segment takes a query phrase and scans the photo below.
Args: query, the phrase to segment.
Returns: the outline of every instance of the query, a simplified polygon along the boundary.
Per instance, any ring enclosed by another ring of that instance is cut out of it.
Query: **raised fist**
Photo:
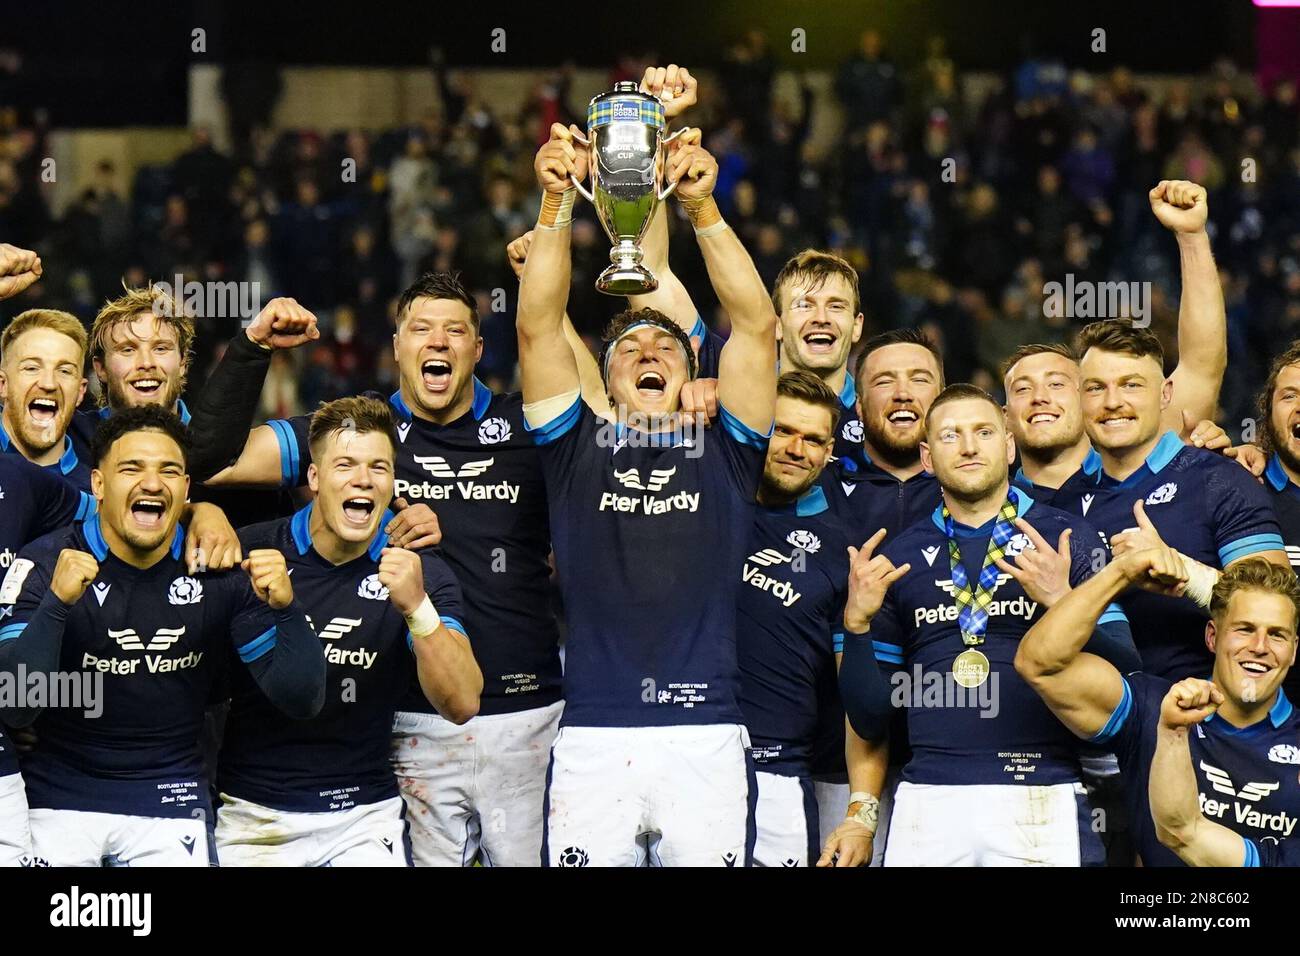
[[[666,67],[646,67],[640,86],[641,91],[658,97],[663,104],[666,118],[671,119],[679,115],[697,102],[698,81],[690,75],[688,70],[675,64],[670,64]]]
[[[1204,187],[1189,181],[1162,181],[1148,193],[1152,210],[1162,225],[1177,233],[1196,233],[1205,230],[1208,214],[1207,193]]]
[[[37,281],[42,276],[42,265],[39,256],[34,252],[16,247],[8,244],[0,243],[0,300],[8,299],[21,293]]]
[[[89,553],[73,549],[63,549],[59,554],[49,588],[63,604],[71,606],[77,602],[98,573],[99,565],[96,559]]]
[[[278,611],[286,607],[293,601],[293,592],[284,555],[280,551],[273,549],[256,549],[251,551],[240,565],[248,575],[255,594],[262,601]]]
[[[570,175],[580,182],[586,178],[588,162],[588,151],[580,141],[585,138],[576,126],[565,127],[557,122],[551,125],[550,138],[537,152],[534,163],[538,184],[545,192],[562,193],[571,187]]]
[[[401,548],[389,547],[382,550],[378,573],[379,582],[389,590],[389,599],[404,616],[411,616],[426,598],[421,558],[414,552]]]
[[[669,183],[678,183],[676,193],[679,199],[686,200],[703,199],[711,195],[716,184],[718,169],[717,159],[699,144],[698,139],[692,140],[684,135],[672,144],[673,148],[668,158],[667,179]]]
[[[269,349],[284,349],[293,348],[319,338],[316,317],[291,298],[278,297],[271,300],[254,319],[246,329],[247,336],[254,343]]]

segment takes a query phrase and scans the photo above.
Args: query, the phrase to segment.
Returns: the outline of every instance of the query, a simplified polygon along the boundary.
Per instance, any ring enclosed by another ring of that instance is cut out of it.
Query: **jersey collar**
[[[310,530],[310,519],[314,504],[314,500],[294,514],[291,520],[291,534],[299,555],[305,555],[313,546]],[[379,561],[382,550],[388,546],[388,534],[383,530],[394,516],[391,510],[386,509],[380,523],[378,531],[368,547],[367,555],[374,561]]]
[[[1293,707],[1283,690],[1279,688],[1275,700],[1268,713],[1267,718],[1274,729],[1280,728],[1292,715]],[[1221,724],[1220,730],[1226,733],[1235,734],[1248,733],[1259,727],[1259,723],[1242,728],[1235,727],[1224,720]],[[1212,714],[1203,721],[1208,723],[1215,719],[1216,715]]]
[[[1143,466],[1149,475],[1157,474],[1170,463],[1185,446],[1176,433],[1172,431],[1166,431],[1146,458]],[[1087,455],[1081,470],[1098,485],[1108,480],[1113,486],[1123,488],[1136,484],[1146,477],[1140,468],[1123,481],[1115,481],[1104,473],[1101,456],[1094,449]]]
[[[83,535],[95,558],[102,563],[107,557],[110,550],[102,531],[100,516],[97,512],[82,523]],[[174,531],[170,552],[173,559],[179,560],[182,554],[185,536],[185,529],[178,523]]]
[[[843,409],[847,411],[853,409],[857,398],[856,387],[853,376],[850,370],[846,369],[844,384],[839,393],[839,399]]]
[[[1279,456],[1275,452],[1269,460],[1264,476],[1269,485],[1277,492],[1282,492],[1292,483],[1282,466]]]
[[[815,484],[795,501],[785,505],[763,509],[772,514],[794,515],[801,517],[807,517],[823,513],[829,508],[828,503],[823,490],[819,484]]]
[[[475,421],[481,421],[487,410],[493,396],[493,392],[475,376],[472,381],[473,393],[471,412]],[[397,413],[403,420],[410,421],[414,416],[398,389],[389,397],[390,404]]]
[[[1009,488],[1009,496],[1016,504],[1017,518],[1022,518],[1035,503],[1033,498],[1024,491],[1013,484]],[[943,502],[932,513],[932,522],[941,532],[946,534],[943,518]],[[978,528],[970,529],[959,523],[955,524],[955,528],[980,534],[987,530],[991,533],[996,517],[986,522]]]
[[[64,450],[57,463],[60,473],[66,476],[76,469],[80,465],[80,461],[75,451],[70,436],[65,435],[65,441]],[[2,422],[0,422],[0,448],[5,452],[21,454],[17,448],[13,446],[9,435]]]
[[[191,420],[191,413],[183,400],[178,399],[174,410],[183,425],[189,425]],[[99,416],[102,418],[107,418],[113,413],[109,407],[105,406],[99,409]]]

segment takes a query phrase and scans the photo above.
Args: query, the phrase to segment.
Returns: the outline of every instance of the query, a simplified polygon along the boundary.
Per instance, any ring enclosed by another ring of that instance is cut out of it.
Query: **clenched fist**
[[[418,555],[406,549],[389,547],[382,549],[378,574],[379,582],[389,590],[389,599],[404,616],[409,616],[419,607],[426,597],[424,586],[422,563]]]
[[[671,119],[679,115],[697,102],[698,81],[690,75],[688,70],[675,64],[670,64],[666,67],[647,67],[640,84],[641,91],[658,97],[663,104],[666,118]]]
[[[1207,193],[1204,187],[1189,181],[1162,181],[1148,193],[1152,210],[1162,225],[1177,233],[1197,233],[1205,230],[1208,214]]]
[[[77,602],[98,573],[99,567],[98,561],[89,553],[73,549],[63,549],[59,554],[49,588],[63,604],[70,606]]]
[[[528,252],[533,239],[534,231],[530,230],[509,243],[506,248],[507,258],[511,268],[517,278],[521,279]]]
[[[0,243],[0,300],[8,299],[21,293],[37,281],[42,276],[42,265],[39,256],[34,252],[16,247],[9,244]]]
[[[1162,726],[1171,730],[1185,729],[1204,720],[1215,712],[1225,699],[1223,692],[1212,682],[1196,678],[1186,678],[1172,686],[1161,703],[1160,720]]]
[[[684,134],[673,142],[667,165],[667,182],[677,184],[677,197],[682,200],[697,200],[704,199],[711,195],[717,180],[718,166],[716,158],[699,144],[698,138]]]
[[[257,549],[251,551],[241,564],[242,569],[248,574],[254,592],[258,598],[274,609],[279,610],[288,606],[293,601],[293,592],[284,556],[280,551],[273,549]]]
[[[271,299],[245,330],[249,340],[266,349],[290,349],[319,338],[316,317],[291,298],[280,297]]]
[[[551,125],[550,138],[537,152],[534,163],[538,184],[544,191],[559,194],[571,188],[570,176],[580,182],[586,178],[589,158],[587,149],[581,142],[585,137],[576,126],[565,127],[557,122]]]

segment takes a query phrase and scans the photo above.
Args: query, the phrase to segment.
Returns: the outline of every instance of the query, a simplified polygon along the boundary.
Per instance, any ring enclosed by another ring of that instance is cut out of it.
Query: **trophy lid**
[[[666,124],[663,105],[658,98],[640,91],[637,83],[632,81],[620,81],[615,84],[613,89],[593,97],[589,104],[587,115],[587,127],[589,131],[616,122],[633,122],[662,129]]]

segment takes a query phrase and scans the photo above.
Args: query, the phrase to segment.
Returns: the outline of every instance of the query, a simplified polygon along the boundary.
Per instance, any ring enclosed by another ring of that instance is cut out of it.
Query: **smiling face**
[[[1288,365],[1280,370],[1273,390],[1267,423],[1272,447],[1285,464],[1294,471],[1300,471],[1300,365]]]
[[[788,369],[806,370],[820,375],[845,368],[852,347],[861,337],[864,319],[862,313],[854,313],[854,292],[846,278],[835,273],[822,279],[812,280],[796,276],[787,281],[778,291],[782,304],[778,325],[778,338],[781,344],[782,364]]]
[[[1007,399],[1007,424],[1020,450],[1047,453],[1072,447],[1084,436],[1079,366],[1073,361],[1054,352],[1043,352],[1023,358],[1008,370],[1004,383]]]
[[[84,356],[80,345],[68,336],[49,328],[35,327],[21,334],[10,344],[4,355],[3,374],[0,378],[0,400],[4,400],[3,417],[5,429],[27,457],[39,457],[52,450],[61,448],[68,424],[84,395],[87,382],[82,373]]]
[[[1080,362],[1084,424],[1089,439],[1098,450],[1117,454],[1144,446],[1154,441],[1159,434],[1161,412],[1169,404],[1173,385],[1165,379],[1160,365],[1155,358],[1089,348]]]
[[[923,346],[910,343],[896,343],[876,349],[867,356],[858,374],[859,408],[864,425],[865,443],[870,455],[900,465],[915,461],[918,447],[924,436],[924,416],[942,387],[941,369],[933,353]]]
[[[180,347],[177,328],[149,312],[142,312],[128,320],[119,322],[106,331],[103,356],[94,360],[95,373],[105,385],[108,404],[114,410],[152,404],[172,409],[183,391],[187,369]]]
[[[960,501],[977,502],[986,498],[1008,480],[1008,469],[1015,456],[1014,442],[1004,428],[1004,415],[998,406],[983,398],[963,398],[943,403],[931,417],[926,440],[920,447],[921,459],[926,469],[934,474],[943,490]]]
[[[678,411],[681,388],[690,379],[688,362],[679,340],[670,332],[652,325],[634,328],[620,337],[612,346],[607,362],[607,392],[614,406],[625,408],[628,413],[638,413],[655,419]]]
[[[160,430],[144,429],[125,433],[113,444],[91,475],[92,490],[98,500],[101,526],[110,545],[117,544],[140,556],[169,545],[187,499],[189,483],[181,450],[174,440]]]
[[[464,413],[472,405],[474,369],[482,354],[483,343],[469,307],[460,300],[418,297],[409,305],[394,336],[394,354],[399,367],[401,395],[415,415],[438,422],[449,421]]]
[[[313,462],[308,471],[308,484],[315,497],[314,517],[339,541],[354,544],[371,541],[376,535],[380,521],[393,496],[395,451],[389,437],[384,432],[341,429],[330,433],[312,449]]]
[[[777,395],[774,413],[775,422],[772,436],[769,440],[760,490],[760,500],[769,505],[796,500],[815,483],[831,454],[834,443],[833,416],[828,409],[791,396]]]
[[[1260,702],[1271,701],[1295,660],[1297,643],[1295,607],[1289,598],[1272,592],[1243,588],[1231,594],[1225,609],[1206,625],[1206,644],[1215,656],[1213,676],[1215,684],[1229,697],[1247,706]]]

